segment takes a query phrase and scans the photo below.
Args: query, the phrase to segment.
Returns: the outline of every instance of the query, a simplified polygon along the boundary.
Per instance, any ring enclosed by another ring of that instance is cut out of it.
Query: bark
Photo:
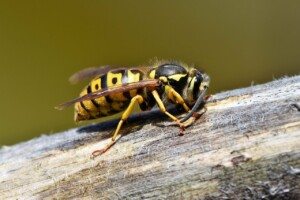
[[[126,133],[114,146],[101,156],[91,159],[90,155],[95,150],[109,142],[109,138],[116,125],[117,121],[113,121],[82,127],[51,135],[46,135],[9,147],[2,147],[0,151],[0,199],[69,199],[73,198],[100,199],[139,199],[143,198],[156,199],[213,199],[218,198],[243,199],[300,199],[300,114],[299,110],[300,98],[300,76],[284,78],[265,84],[214,94],[207,104],[207,112],[190,127],[185,130],[185,135],[179,136],[179,127],[169,126],[159,126],[158,124],[169,120],[156,112],[133,116],[122,130]]]

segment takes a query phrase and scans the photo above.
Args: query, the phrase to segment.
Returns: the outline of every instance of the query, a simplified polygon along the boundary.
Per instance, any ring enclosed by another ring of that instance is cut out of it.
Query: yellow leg
[[[142,96],[140,95],[136,95],[136,96],[132,98],[129,105],[125,111],[123,113],[116,129],[112,137],[110,142],[103,148],[99,150],[94,151],[92,154],[93,157],[95,157],[102,154],[108,150],[111,146],[115,144],[115,143],[120,137],[119,133],[123,123],[130,115],[131,114],[135,104],[137,103],[141,104],[144,100]]]
[[[170,86],[166,85],[165,88],[167,92],[168,98],[169,98],[176,103],[182,105],[186,112],[189,112],[190,110],[190,109],[186,104],[184,100],[181,95],[177,92],[176,93],[175,89]],[[195,116],[191,117],[190,120],[187,121],[182,123],[181,121],[182,126],[187,127],[191,125],[197,118],[200,118],[196,116],[198,116],[195,112]],[[181,134],[183,134],[182,132]]]
[[[184,101],[184,100],[181,95],[174,90],[175,89],[170,86],[166,85],[165,87],[166,87],[165,89],[167,93],[169,99],[170,99],[176,103],[182,105],[184,109],[188,112],[190,111],[190,109],[186,104]],[[187,127],[194,123],[202,114],[206,112],[206,108],[205,107],[204,112],[200,113],[194,113],[194,115],[188,120],[184,122],[181,122],[181,124],[185,127]]]
[[[140,95],[136,95],[136,96],[132,98],[130,103],[126,110],[123,113],[116,129],[113,135],[112,140],[114,141],[119,133],[122,126],[122,125],[127,118],[128,120],[128,118],[132,112],[133,109],[135,104],[137,103],[141,104],[144,100],[142,96]]]
[[[165,89],[167,92],[168,98],[169,98],[178,104],[182,105],[183,107],[187,112],[191,110],[190,109],[186,104],[184,100],[181,95],[177,92],[176,93],[175,89],[170,86],[166,85],[165,88]]]
[[[179,119],[174,116],[167,111],[166,110],[166,109],[160,97],[159,96],[158,92],[155,90],[151,92],[153,93],[152,94],[156,101],[161,111],[169,117],[175,122],[183,129],[184,129],[184,124],[181,123]]]

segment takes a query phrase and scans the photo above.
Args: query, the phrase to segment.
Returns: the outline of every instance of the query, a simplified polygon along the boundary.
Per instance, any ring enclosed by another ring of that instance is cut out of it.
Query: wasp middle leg
[[[134,107],[136,103],[141,104],[142,104],[144,100],[142,96],[141,95],[138,95],[134,96],[131,100],[129,105],[125,111],[123,113],[116,129],[113,135],[112,140],[114,141],[119,133],[123,123],[124,123],[125,119],[126,121],[130,115],[131,114]]]
[[[185,128],[185,125],[182,123],[181,123],[179,119],[167,111],[157,91],[155,89],[153,92],[152,90],[152,94],[157,103],[160,110],[174,121],[181,129],[181,134],[182,134]]]

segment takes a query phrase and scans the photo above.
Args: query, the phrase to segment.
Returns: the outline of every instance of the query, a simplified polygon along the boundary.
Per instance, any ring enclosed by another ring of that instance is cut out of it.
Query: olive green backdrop
[[[78,70],[87,67],[107,64],[121,66],[130,66],[143,64],[156,57],[161,58],[181,60],[185,62],[199,65],[209,73],[212,79],[210,93],[266,82],[287,75],[299,74],[300,68],[300,1],[258,0],[233,0],[221,1],[178,0],[124,1],[85,0],[17,1],[0,1],[0,90],[1,94],[0,107],[0,145],[8,145],[35,137],[41,134],[46,134],[71,128],[76,126],[73,121],[73,109],[58,111],[52,108],[57,104],[77,96],[84,84],[73,86],[67,82],[69,75]]]

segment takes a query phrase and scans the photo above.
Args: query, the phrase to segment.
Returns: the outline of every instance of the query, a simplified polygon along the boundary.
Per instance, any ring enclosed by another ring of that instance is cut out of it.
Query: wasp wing
[[[71,76],[70,75],[69,81],[71,84],[75,84],[79,82],[84,80],[91,79],[97,76],[97,75],[104,74],[111,70],[112,68],[109,66],[102,66],[98,67],[92,67],[86,68],[75,73]]]
[[[113,87],[108,88],[103,90],[93,92],[77,98],[59,105],[55,107],[56,109],[61,110],[77,102],[81,102],[86,100],[90,100],[94,99],[111,94],[114,94],[128,91],[136,89],[146,88],[153,89],[157,88],[160,85],[160,81],[156,79],[150,79],[148,80],[144,80],[137,82],[129,83],[120,85]]]
[[[69,82],[72,84],[76,84],[80,82],[85,80],[94,78],[99,75],[108,73],[110,71],[116,71],[128,69],[133,70],[139,70],[146,74],[147,74],[152,67],[146,66],[137,67],[133,68],[117,68],[113,69],[112,67],[108,66],[101,66],[99,67],[92,67],[86,68],[75,73],[71,76],[70,75]]]

